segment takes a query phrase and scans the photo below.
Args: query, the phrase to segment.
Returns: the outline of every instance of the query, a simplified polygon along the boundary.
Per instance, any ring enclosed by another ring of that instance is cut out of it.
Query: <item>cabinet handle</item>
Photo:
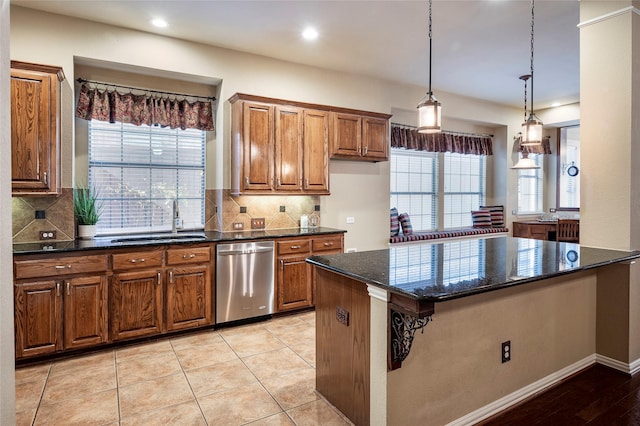
[[[45,185],[48,185],[48,177],[47,172],[44,172],[43,175],[43,180]]]
[[[172,269],[169,273],[169,281],[172,285],[174,281],[174,277]]]
[[[196,257],[196,255],[192,253],[191,254],[187,254],[183,255],[183,259],[192,259]]]
[[[247,176],[245,176],[245,186],[249,186],[249,177]]]
[[[56,282],[56,297],[60,297],[60,282]]]
[[[145,262],[145,259],[143,258],[139,258],[141,259],[129,259],[130,263],[134,264],[137,263],[141,263]]]
[[[309,188],[309,182],[308,178],[306,179],[305,180],[305,188]]]
[[[297,249],[299,249],[302,247],[299,245],[293,245],[295,246],[290,246],[290,249],[295,249],[293,250]]]
[[[56,264],[55,269],[59,270],[66,269],[71,269],[72,267],[72,265],[68,264],[70,265],[57,265]]]
[[[281,179],[279,176],[277,179],[277,186],[280,187],[281,185]]]
[[[66,281],[66,293],[69,297],[71,293],[70,292],[70,282],[68,281]]]
[[[366,156],[368,151],[368,147],[364,147],[364,152],[363,156]]]
[[[283,270],[284,268],[284,260],[281,259],[280,262],[280,269]]]
[[[158,281],[157,285],[160,285],[161,283],[161,272],[157,272],[157,281]]]
[[[333,245],[333,242],[325,242],[324,245],[325,247],[329,247]]]

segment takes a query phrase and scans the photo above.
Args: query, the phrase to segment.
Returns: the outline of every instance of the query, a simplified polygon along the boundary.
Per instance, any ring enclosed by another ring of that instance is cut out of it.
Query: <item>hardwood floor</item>
[[[606,367],[596,364],[541,394],[499,415],[482,422],[481,426],[514,425],[543,425],[547,426],[556,425],[568,426],[575,425],[596,425],[600,426],[629,425],[640,425],[640,374],[630,376]]]

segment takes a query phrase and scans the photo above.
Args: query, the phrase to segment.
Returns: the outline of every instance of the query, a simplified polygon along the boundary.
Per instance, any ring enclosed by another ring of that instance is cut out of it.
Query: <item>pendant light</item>
[[[522,125],[522,134],[521,145],[527,146],[528,145],[540,145],[542,142],[542,128],[543,124],[535,114],[533,106],[533,96],[534,88],[533,90],[534,74],[534,0],[531,0],[531,42],[530,46],[531,50],[530,65],[531,91],[531,102],[530,113],[528,119],[525,115],[525,121]]]
[[[441,105],[433,95],[431,88],[431,82],[432,38],[432,0],[429,0],[428,20],[429,53],[429,90],[418,106],[418,133],[437,133],[441,131]]]
[[[518,133],[515,139],[519,147],[518,151],[521,152],[522,156],[519,160],[511,169],[519,170],[536,169],[541,169],[536,163],[534,159],[528,158],[529,151],[527,145],[522,143],[522,133]],[[524,81],[524,111],[525,121],[527,118],[527,81],[532,75],[523,75],[518,78]]]

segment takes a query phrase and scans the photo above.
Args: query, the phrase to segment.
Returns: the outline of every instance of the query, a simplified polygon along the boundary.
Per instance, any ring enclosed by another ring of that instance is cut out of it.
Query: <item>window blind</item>
[[[182,130],[143,125],[137,126],[118,122],[114,123],[92,120],[89,124],[89,185],[97,190],[98,197],[103,205],[102,216],[96,227],[99,234],[119,234],[137,232],[152,232],[167,231],[172,228],[172,201],[177,198],[184,229],[204,229],[205,145],[205,132],[197,129]]]
[[[472,226],[471,211],[476,210],[485,203],[486,191],[486,157],[477,155],[465,155],[453,153],[444,153],[444,229],[452,229]]]
[[[409,213],[413,229],[417,231],[435,230],[437,226],[438,188],[438,168],[437,153],[432,153],[391,148],[390,165],[390,185],[391,207],[397,207],[399,213]]]
[[[539,213],[544,211],[543,204],[543,178],[544,174],[543,165],[543,154],[529,154],[529,158],[533,159],[540,169],[527,169],[518,171],[518,213]]]

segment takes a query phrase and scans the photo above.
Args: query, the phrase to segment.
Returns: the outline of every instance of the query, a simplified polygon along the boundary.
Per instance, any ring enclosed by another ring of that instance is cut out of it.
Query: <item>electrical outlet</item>
[[[506,341],[502,343],[501,358],[503,363],[507,362],[511,360],[511,356],[512,350],[511,343],[510,341]]]
[[[346,219],[346,223],[349,224],[354,224],[355,222],[355,217],[347,217]]]
[[[348,248],[344,251],[347,253],[353,253],[357,252],[357,248]]]
[[[244,224],[241,222],[235,222],[232,224],[233,230],[243,230],[244,228]]]
[[[56,231],[41,231],[40,230],[39,235],[40,240],[47,240],[56,239]]]
[[[265,227],[265,218],[252,218],[251,221],[251,228],[254,229],[264,229]]]

